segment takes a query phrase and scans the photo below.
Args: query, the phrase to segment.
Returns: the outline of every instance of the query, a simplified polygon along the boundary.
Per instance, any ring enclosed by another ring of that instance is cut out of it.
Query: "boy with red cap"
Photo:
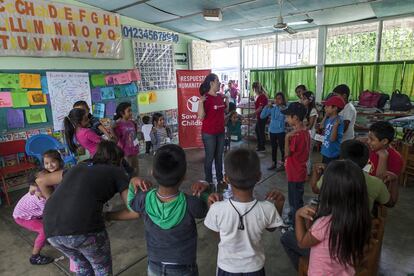
[[[325,116],[321,124],[324,130],[324,139],[322,144],[321,153],[323,157],[322,162],[327,165],[332,161],[338,159],[340,154],[340,145],[342,140],[344,129],[344,124],[342,118],[338,115],[340,111],[345,107],[345,103],[342,97],[338,96],[331,97],[324,103],[325,107]]]

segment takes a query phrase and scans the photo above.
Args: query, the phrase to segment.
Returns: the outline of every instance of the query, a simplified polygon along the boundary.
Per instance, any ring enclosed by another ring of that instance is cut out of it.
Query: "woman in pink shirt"
[[[362,261],[365,246],[369,243],[371,223],[371,218],[369,210],[367,189],[363,172],[356,164],[348,160],[341,160],[330,163],[325,172],[319,198],[320,201],[316,211],[315,208],[308,206],[303,207],[296,212],[296,239],[300,248],[310,248],[310,254],[308,275],[333,275],[337,276],[354,275],[355,271],[354,267]],[[307,230],[305,220],[313,221],[312,226]]]
[[[76,138],[77,143],[87,150],[92,158],[93,157],[97,149],[98,144],[100,143],[102,138],[89,128],[89,122],[88,113],[83,109],[77,108],[73,108],[69,113],[69,115],[64,118],[64,126],[65,138],[70,151],[76,153],[78,146],[75,142],[74,138]]]
[[[220,90],[220,82],[217,75],[210,73],[204,80],[199,89],[201,97],[198,112],[198,116],[202,121],[202,138],[205,150],[205,159],[204,163],[205,179],[208,183],[213,184],[212,169],[212,163],[215,162],[215,167],[217,183],[220,184],[223,180],[223,174],[222,170],[223,162],[225,123],[224,124],[225,111],[228,110],[228,98],[216,93]]]

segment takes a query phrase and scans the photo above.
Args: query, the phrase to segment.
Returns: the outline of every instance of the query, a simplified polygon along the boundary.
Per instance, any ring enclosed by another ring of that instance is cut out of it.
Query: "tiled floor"
[[[413,201],[414,195],[414,184],[406,188],[400,188],[400,199],[395,208],[389,210],[386,222],[380,270],[380,275],[404,275],[414,272],[414,217],[412,211],[414,205]],[[3,205],[0,209],[0,275],[60,275],[69,274],[67,258],[46,266],[33,266],[29,264],[28,260],[35,235],[23,229],[14,223],[11,217],[12,209]],[[138,219],[137,221],[116,222],[108,227],[112,250],[114,273],[118,275],[146,275],[146,248],[142,221]],[[296,274],[279,242],[280,232],[276,231],[272,233],[265,233],[263,242],[265,246],[266,258],[266,269],[267,275],[292,275]],[[215,274],[218,238],[214,233],[205,228],[201,220],[198,224],[198,263],[201,276]],[[270,164],[270,156],[269,151],[260,154],[263,175],[262,180],[255,190],[256,198],[262,198],[267,191],[272,188],[279,188],[287,197],[287,185],[284,173],[271,172],[266,169]],[[187,150],[188,170],[186,179],[182,186],[184,190],[188,191],[191,182],[203,178],[203,162],[204,152],[200,150]],[[148,176],[150,172],[151,156],[143,156],[140,160],[140,170],[143,176]],[[45,246],[44,253],[58,258],[61,254],[50,246]],[[305,203],[313,196],[308,185],[305,190]],[[14,203],[26,191],[20,191],[12,194]],[[119,202],[119,199],[114,199],[114,202]]]

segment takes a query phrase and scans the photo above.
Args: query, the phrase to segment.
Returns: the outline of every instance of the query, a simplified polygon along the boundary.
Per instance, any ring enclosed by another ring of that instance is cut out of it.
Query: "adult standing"
[[[265,127],[267,120],[267,118],[262,119],[261,120],[260,115],[263,109],[268,103],[268,98],[264,89],[262,85],[258,82],[254,82],[252,85],[252,88],[255,94],[255,113],[257,121],[256,124],[255,129],[257,141],[257,148],[256,150],[260,152],[265,151]]]
[[[123,200],[127,203],[129,177],[121,167],[121,161],[123,157],[123,151],[112,141],[102,141],[99,145],[93,159],[78,164],[65,172],[59,171],[40,177],[36,181],[47,200],[43,215],[44,225],[44,230],[50,244],[70,258],[75,262],[78,275],[112,275],[112,262],[109,239],[105,227],[103,212],[104,204],[119,192]],[[107,218],[121,220],[138,218],[138,214],[127,209],[117,212],[107,213]],[[50,187],[59,183],[59,187],[51,194]]]
[[[216,94],[220,87],[220,83],[217,75],[210,73],[204,80],[199,89],[201,97],[198,112],[198,116],[202,121],[202,138],[205,150],[205,158],[204,163],[205,179],[209,184],[213,184],[212,169],[213,160],[215,163],[215,167],[217,183],[221,184],[223,180],[223,158],[225,134],[225,113],[228,109],[228,97]]]
[[[344,132],[342,140],[342,143],[348,140],[351,140],[355,138],[355,134],[354,129],[355,124],[357,115],[357,112],[355,108],[351,102],[349,102],[350,91],[349,87],[345,84],[340,84],[333,89],[333,93],[338,96],[342,97],[345,102],[345,106],[344,109],[338,114],[342,117],[344,124]]]

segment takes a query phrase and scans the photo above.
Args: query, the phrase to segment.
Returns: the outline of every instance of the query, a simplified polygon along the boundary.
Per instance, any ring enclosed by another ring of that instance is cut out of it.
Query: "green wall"
[[[123,38],[123,49],[124,55],[123,59],[116,60],[112,59],[96,59],[74,58],[67,58],[27,57],[0,57],[0,70],[19,70],[23,71],[38,70],[98,70],[117,70],[130,69],[134,68],[134,60],[131,39],[127,39]],[[177,98],[175,89],[157,91],[158,102],[149,105],[139,106],[139,112],[144,113],[162,110],[177,108]],[[166,30],[166,29],[123,16],[121,16],[121,24],[139,27],[145,27]],[[179,34],[179,42],[175,46],[175,52],[183,52],[187,53],[187,45],[193,38],[185,35]],[[97,9],[97,8],[71,0],[64,1],[53,1],[79,6],[88,7],[92,9]],[[176,66],[176,69],[187,69],[187,66]]]

